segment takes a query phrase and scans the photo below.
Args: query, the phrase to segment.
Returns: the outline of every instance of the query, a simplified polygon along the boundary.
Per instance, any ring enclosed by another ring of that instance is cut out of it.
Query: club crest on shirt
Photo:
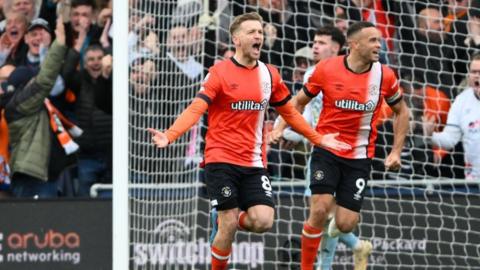
[[[324,172],[320,170],[318,170],[314,172],[313,178],[318,181],[319,181],[324,179]]]
[[[261,83],[262,92],[266,95],[271,91],[271,84],[272,83],[268,82],[265,81]]]
[[[230,187],[226,186],[222,188],[221,193],[224,197],[230,197],[232,192],[231,191]]]
[[[379,89],[378,85],[372,84],[368,87],[369,94],[373,96],[378,95],[379,91]]]

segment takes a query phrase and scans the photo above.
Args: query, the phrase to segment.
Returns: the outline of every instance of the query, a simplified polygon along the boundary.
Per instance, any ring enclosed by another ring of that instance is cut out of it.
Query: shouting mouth
[[[260,53],[261,44],[260,42],[259,43],[255,43],[251,46],[253,47],[255,53]]]

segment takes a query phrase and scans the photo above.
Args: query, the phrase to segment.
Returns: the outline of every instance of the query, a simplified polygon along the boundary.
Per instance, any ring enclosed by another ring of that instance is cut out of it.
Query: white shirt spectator
[[[432,139],[433,144],[448,149],[452,149],[461,139],[462,141],[465,155],[465,176],[468,180],[476,179],[480,180],[480,98],[475,95],[472,88],[468,88],[456,98],[449,112],[446,126],[441,133],[433,132]]]

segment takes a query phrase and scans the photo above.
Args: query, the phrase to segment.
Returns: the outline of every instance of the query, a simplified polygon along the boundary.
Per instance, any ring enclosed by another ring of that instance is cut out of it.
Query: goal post
[[[113,0],[113,17],[116,20],[112,26],[114,38],[113,47],[113,106],[113,180],[112,227],[112,265],[113,269],[122,270],[129,270],[129,228],[129,201],[128,197],[129,153],[128,140],[129,113],[127,109],[129,106],[129,98],[127,94],[129,87],[129,72],[128,57],[122,57],[128,55],[128,47],[121,40],[127,40],[128,36],[128,26],[129,10],[128,1]]]

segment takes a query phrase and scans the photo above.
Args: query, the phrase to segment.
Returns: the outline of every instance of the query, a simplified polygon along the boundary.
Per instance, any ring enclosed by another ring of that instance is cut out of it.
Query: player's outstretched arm
[[[281,139],[283,134],[283,130],[288,126],[287,122],[284,120],[282,116],[279,116],[277,120],[274,128],[271,132],[268,139],[268,143],[278,143],[280,139]],[[291,99],[291,103],[294,108],[299,112],[302,113],[305,107],[311,100],[311,98],[306,95],[303,91],[299,91],[299,93]]]
[[[403,99],[391,107],[394,112],[395,116],[393,125],[394,133],[394,141],[392,149],[390,153],[385,160],[384,164],[387,170],[399,170],[401,163],[400,155],[404,144],[405,138],[409,130],[409,122],[410,112],[408,107]]]
[[[338,133],[326,134],[322,136],[315,131],[306,121],[303,117],[294,107],[291,101],[290,101],[285,104],[281,106],[276,107],[277,110],[286,122],[289,125],[296,131],[306,137],[313,144],[318,146],[325,147],[335,150],[340,151],[350,150],[351,146],[348,144],[338,140],[335,138],[340,134]]]
[[[190,129],[200,118],[208,109],[208,105],[206,101],[200,98],[195,98],[192,103],[188,106],[176,120],[172,126],[168,130],[164,132],[159,131],[152,128],[147,129],[152,135],[152,140],[155,145],[160,148],[163,148],[174,141]]]

